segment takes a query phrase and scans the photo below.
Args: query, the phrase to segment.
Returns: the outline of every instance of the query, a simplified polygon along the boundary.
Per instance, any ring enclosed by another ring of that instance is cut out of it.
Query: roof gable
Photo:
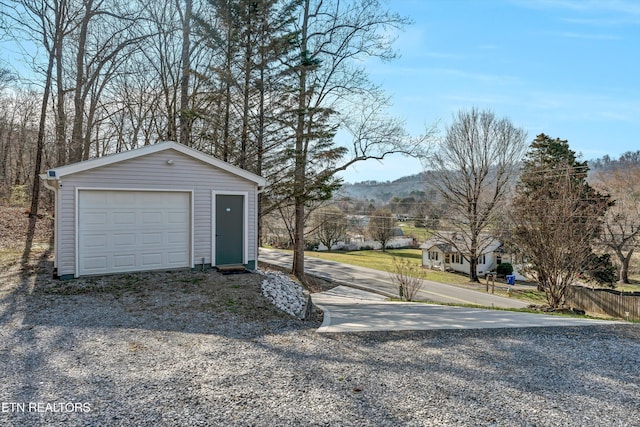
[[[155,153],[171,149],[238,176],[255,183],[260,187],[266,186],[266,180],[262,177],[230,164],[214,157],[173,141],[164,141],[152,145],[146,146],[131,150],[71,164],[47,170],[46,173],[41,175],[41,179],[55,180],[65,176],[101,167]]]

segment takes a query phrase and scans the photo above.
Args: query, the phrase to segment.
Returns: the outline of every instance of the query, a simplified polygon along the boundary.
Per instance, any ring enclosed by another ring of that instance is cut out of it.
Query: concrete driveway
[[[405,330],[458,329],[513,328],[563,326],[579,326],[624,323],[618,322],[504,311],[498,310],[445,306],[430,304],[386,301],[384,296],[344,286],[339,286],[328,291],[311,295],[314,303],[325,311],[324,320],[318,332],[398,331]]]

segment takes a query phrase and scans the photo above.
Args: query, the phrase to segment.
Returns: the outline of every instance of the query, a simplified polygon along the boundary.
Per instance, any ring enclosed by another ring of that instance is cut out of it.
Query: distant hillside
[[[611,158],[610,156],[606,155],[601,158],[594,159],[588,161],[588,165],[591,170],[610,170],[632,166],[636,166],[640,165],[640,150],[634,152],[630,151],[624,153],[617,159]]]
[[[355,199],[388,203],[392,197],[402,198],[411,196],[422,195],[429,199],[429,193],[436,191],[429,184],[428,172],[422,172],[390,181],[378,181],[372,180],[353,183],[345,183],[342,187],[335,195],[336,198],[346,197]],[[623,154],[617,159],[612,158],[606,155],[601,158],[593,159],[588,161],[591,174],[600,171],[607,171],[631,166],[632,165],[640,165],[640,150],[635,152],[627,152]]]
[[[359,199],[374,200],[383,202],[387,202],[393,197],[407,197],[411,195],[424,194],[427,190],[426,176],[423,172],[397,179],[393,181],[366,181],[354,183],[345,183],[335,196],[349,197]]]

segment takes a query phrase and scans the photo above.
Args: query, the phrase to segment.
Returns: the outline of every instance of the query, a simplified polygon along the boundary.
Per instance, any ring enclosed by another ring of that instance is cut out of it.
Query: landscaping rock
[[[311,303],[308,293],[305,293],[302,287],[295,282],[287,275],[283,273],[272,271],[267,272],[261,272],[265,277],[262,283],[262,291],[266,298],[274,304],[279,309],[290,315],[302,319],[306,318],[311,309],[310,305]]]

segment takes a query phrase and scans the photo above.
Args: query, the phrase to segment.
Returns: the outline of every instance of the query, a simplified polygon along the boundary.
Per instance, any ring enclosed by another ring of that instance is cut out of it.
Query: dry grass
[[[161,310],[188,311],[206,313],[224,313],[238,316],[251,321],[265,321],[289,318],[277,309],[263,296],[261,288],[263,276],[256,274],[223,275],[215,271],[193,271],[189,270],[128,273],[80,278],[67,281],[54,280],[53,275],[53,255],[49,249],[52,238],[53,221],[46,217],[37,219],[31,250],[24,251],[29,219],[22,209],[0,207],[0,220],[4,226],[0,242],[0,292],[7,295],[41,296],[54,299],[81,296],[92,298],[114,298],[132,309],[154,310],[155,305]]]

